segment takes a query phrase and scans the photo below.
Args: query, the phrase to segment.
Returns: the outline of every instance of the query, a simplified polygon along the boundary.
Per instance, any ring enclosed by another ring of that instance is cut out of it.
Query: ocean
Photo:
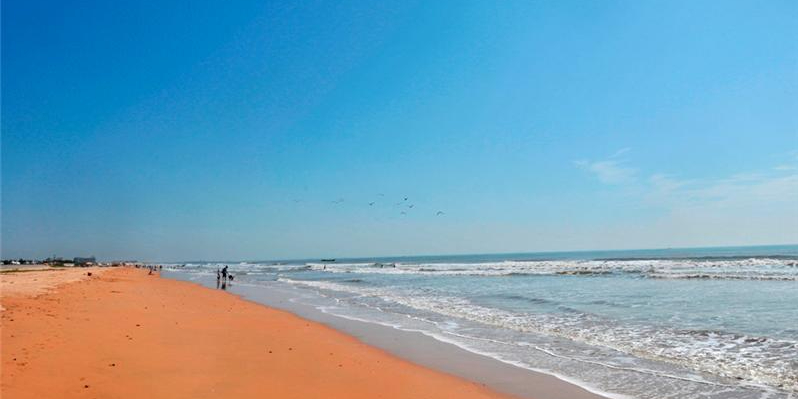
[[[418,332],[519,367],[550,374],[611,398],[663,399],[668,398],[790,398],[798,396],[798,245],[778,246],[437,256],[336,259],[334,263],[315,260],[231,262],[194,262],[167,267],[188,281],[213,278],[217,268],[228,265],[237,285],[284,290],[293,300],[333,315]]]

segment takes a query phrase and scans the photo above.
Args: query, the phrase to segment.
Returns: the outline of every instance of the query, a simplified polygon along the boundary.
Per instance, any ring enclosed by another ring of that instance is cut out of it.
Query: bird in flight
[[[399,212],[402,214],[400,215],[406,215],[406,212],[404,211]]]
[[[371,202],[369,202],[369,206],[372,206],[376,203],[373,201]]]
[[[442,215],[446,214],[442,211],[437,211],[436,214],[436,216]]]
[[[343,198],[342,198],[340,198],[331,202],[335,204],[339,204],[345,201],[344,200]]]
[[[407,207],[412,209],[414,206],[414,204],[410,204],[411,205],[407,205],[409,206]]]

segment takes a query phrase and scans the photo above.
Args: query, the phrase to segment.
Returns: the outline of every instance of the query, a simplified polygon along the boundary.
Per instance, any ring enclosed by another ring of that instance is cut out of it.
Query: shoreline
[[[149,275],[143,269],[115,268],[61,284],[52,281],[41,291],[2,293],[2,366],[0,387],[5,398],[45,397],[264,397],[397,397],[507,398],[511,396],[491,390],[480,384],[410,362],[322,324],[231,295],[170,278]],[[38,279],[37,274],[54,272],[4,274],[2,282],[4,287]],[[73,271],[85,275],[89,269]]]
[[[285,311],[304,319],[319,323],[353,337],[366,344],[387,352],[391,355],[434,370],[439,370],[463,379],[481,384],[497,391],[521,398],[534,399],[607,399],[625,397],[596,391],[566,377],[543,371],[533,370],[477,352],[429,335],[421,331],[404,330],[370,321],[360,320],[324,312],[312,306],[295,301],[286,293],[236,282],[228,287],[225,292],[257,305]],[[209,277],[198,280],[180,278],[186,276],[178,272],[165,270],[162,275],[168,278],[184,281],[214,290],[215,280]]]

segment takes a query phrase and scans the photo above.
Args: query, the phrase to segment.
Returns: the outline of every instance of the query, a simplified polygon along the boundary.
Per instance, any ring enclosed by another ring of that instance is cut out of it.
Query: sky
[[[700,1],[345,1],[175,1],[141,2],[5,0],[2,11],[2,258],[94,255],[103,260],[240,260],[780,244],[798,244],[798,7],[798,1]]]

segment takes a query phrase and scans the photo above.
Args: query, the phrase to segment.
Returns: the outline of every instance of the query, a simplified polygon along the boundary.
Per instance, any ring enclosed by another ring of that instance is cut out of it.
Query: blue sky
[[[721,1],[381,2],[191,2],[65,2],[8,0],[2,4],[2,257],[95,256],[105,259],[179,260],[196,259],[255,259],[770,244],[798,243],[798,3],[791,1],[751,2]]]

